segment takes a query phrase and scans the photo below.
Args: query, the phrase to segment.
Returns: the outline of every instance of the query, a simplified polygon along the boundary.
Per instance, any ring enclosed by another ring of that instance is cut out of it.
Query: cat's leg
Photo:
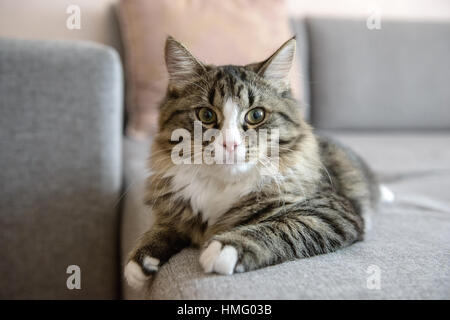
[[[241,226],[213,237],[208,243],[200,258],[200,262],[205,272],[214,272],[222,274],[229,274],[248,271],[294,259],[308,257],[333,251],[349,245],[358,240],[362,240],[364,227],[362,219],[348,205],[326,200],[328,201],[310,201],[292,206],[286,211],[282,211],[274,214],[257,223]]]
[[[188,245],[187,241],[179,237],[172,227],[156,224],[141,237],[138,244],[129,256],[129,259],[124,272],[125,277],[129,285],[137,289],[141,288],[154,273],[158,271],[158,268],[172,256]]]

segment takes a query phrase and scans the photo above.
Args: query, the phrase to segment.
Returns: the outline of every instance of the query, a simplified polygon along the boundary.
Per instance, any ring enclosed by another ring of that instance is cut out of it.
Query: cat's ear
[[[286,90],[290,88],[290,84],[289,77],[292,67],[295,54],[296,47],[296,43],[295,36],[287,41],[273,54],[267,59],[262,62],[249,65],[245,66],[255,72],[262,77],[273,83],[274,85],[282,90]]]
[[[186,47],[172,37],[168,35],[165,45],[165,61],[169,76],[169,87],[179,88],[184,86],[192,76],[201,74],[205,69],[204,65],[199,61],[190,53]]]

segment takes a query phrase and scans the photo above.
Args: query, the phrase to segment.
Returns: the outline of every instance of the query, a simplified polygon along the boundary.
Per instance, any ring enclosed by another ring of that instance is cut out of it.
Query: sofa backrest
[[[310,101],[311,106],[310,115],[313,125],[321,129],[450,129],[450,22],[425,22],[387,21],[381,20],[380,29],[369,29],[365,20],[352,20],[317,18],[307,18],[306,23],[308,42],[308,50]]]

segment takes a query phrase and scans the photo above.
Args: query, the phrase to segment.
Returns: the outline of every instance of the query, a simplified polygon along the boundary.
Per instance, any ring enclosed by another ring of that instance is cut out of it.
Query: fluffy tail
[[[395,196],[393,192],[387,187],[385,185],[381,184],[379,187],[380,191],[380,195],[381,201],[387,203],[391,203],[395,201]]]
[[[389,188],[382,184],[381,183],[380,187],[381,202],[386,203],[391,203],[395,202],[398,204],[405,205],[416,208],[421,209],[425,209],[437,211],[441,212],[450,213],[449,204],[430,198],[426,196],[418,195],[412,195],[412,194],[400,196],[395,196],[393,192]]]

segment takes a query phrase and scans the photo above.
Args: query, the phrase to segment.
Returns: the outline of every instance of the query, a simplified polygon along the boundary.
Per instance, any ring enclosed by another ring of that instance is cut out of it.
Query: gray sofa
[[[122,122],[123,106],[122,99],[123,85],[120,59],[114,50],[100,45],[64,42],[52,42],[0,39],[0,168],[0,272],[1,276],[0,298],[119,298],[118,231],[120,215],[118,201],[122,186]],[[82,290],[68,290],[66,268],[71,265],[79,265],[82,275]]]
[[[110,48],[90,43],[33,41],[0,39],[0,244],[0,299],[20,298],[105,299],[117,298],[184,299],[390,299],[450,299],[450,94],[448,88],[450,80],[450,23],[426,23],[383,22],[381,30],[368,30],[364,21],[317,19],[292,23],[298,34],[306,88],[305,112],[319,132],[331,135],[352,147],[369,162],[380,178],[396,195],[396,201],[382,205],[374,217],[372,229],[364,241],[334,253],[291,262],[247,273],[225,276],[203,274],[198,263],[199,250],[185,249],[163,266],[146,292],[135,292],[120,280],[123,259],[140,233],[151,225],[151,212],[141,203],[146,174],[145,162],[151,141],[135,141],[123,136],[123,83],[120,57]],[[66,285],[68,265],[78,265],[81,270],[81,289],[69,290]]]

